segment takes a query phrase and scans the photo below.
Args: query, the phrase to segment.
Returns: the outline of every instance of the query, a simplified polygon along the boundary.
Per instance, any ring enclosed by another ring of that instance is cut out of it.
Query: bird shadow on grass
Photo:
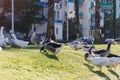
[[[16,48],[12,47],[6,47],[2,49],[5,50],[10,50],[17,49],[21,49],[17,47]]]
[[[36,46],[32,45],[34,46],[29,46],[24,49],[29,49],[33,50],[40,49],[40,46]]]
[[[51,59],[53,59],[59,61],[59,58],[55,55],[50,54],[45,50],[41,52],[42,54]]]
[[[105,80],[111,80],[106,74],[100,71],[94,71],[93,69],[94,67],[84,63],[85,67],[86,65],[90,71],[94,73],[103,78],[105,78]]]
[[[120,77],[118,73],[112,70],[109,70],[111,73],[112,74],[115,76],[116,76],[117,79],[120,80]]]

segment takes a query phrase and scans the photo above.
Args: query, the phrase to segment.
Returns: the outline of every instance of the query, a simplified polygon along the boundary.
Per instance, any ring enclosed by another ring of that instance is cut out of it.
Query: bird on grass
[[[110,49],[112,42],[109,42],[106,50],[102,49],[101,50],[93,51],[91,50],[95,47],[94,46],[90,48],[89,53],[94,53],[96,55],[94,56],[101,57],[105,57],[109,55],[110,53]]]
[[[94,57],[90,58],[86,58],[87,62],[88,61],[99,68],[99,69],[102,73],[102,70],[103,66],[109,66],[109,68],[111,68],[112,70],[112,67],[115,71],[117,69],[115,68],[119,65],[117,64],[120,64],[120,58],[114,57],[109,58],[105,57]]]
[[[17,38],[14,33],[11,34],[10,45],[13,46],[14,46],[22,48],[27,47],[29,42],[27,41],[25,41],[17,39]]]
[[[48,39],[47,37],[43,43],[43,45],[40,49],[40,52],[45,49],[50,51],[51,52],[55,55],[56,55],[60,52],[62,45],[61,44],[56,42],[51,39],[52,34],[52,30],[49,31]]]

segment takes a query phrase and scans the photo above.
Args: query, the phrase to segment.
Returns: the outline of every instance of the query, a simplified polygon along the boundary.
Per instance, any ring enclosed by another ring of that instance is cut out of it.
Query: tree
[[[15,31],[26,32],[27,32],[26,27],[26,25],[29,23],[26,23],[26,21],[24,17],[26,16],[27,11],[31,8],[32,2],[31,0],[14,0],[14,15],[15,27]],[[11,1],[13,0],[4,0],[4,13],[11,13],[12,12],[11,9],[12,9],[11,6]],[[11,18],[10,20],[11,16],[6,16],[6,19],[9,19],[7,20],[5,20],[5,28],[6,26],[8,30],[9,29],[11,28]],[[25,28],[21,28],[21,26],[23,27]]]
[[[95,8],[95,34],[94,35],[95,39],[95,43],[100,43],[100,11],[99,13],[100,7],[100,0],[95,0],[96,5]]]
[[[75,0],[75,13],[76,17],[75,15],[75,21],[76,33],[80,35],[80,30],[79,25],[80,27],[79,16],[79,3],[78,5],[79,1],[78,3],[79,0]]]
[[[16,16],[19,17],[20,21],[21,22],[17,23],[15,21],[15,31],[24,32],[28,33],[30,27],[32,23],[36,23],[34,22],[40,23],[41,18],[39,17],[36,18],[36,15],[38,15],[41,8],[42,10],[43,7],[39,5],[40,0],[14,0],[14,12],[15,10],[14,14],[16,18]],[[11,0],[4,0],[5,13],[10,12],[11,12]],[[7,23],[9,22],[6,22],[7,25],[5,26],[11,26],[11,21],[9,21],[10,24]],[[22,25],[23,28],[21,28]]]
[[[117,34],[116,27],[116,0],[113,0],[113,25],[114,29],[113,27],[114,33],[114,39],[117,38]]]
[[[57,40],[55,39],[54,28],[54,0],[48,0],[48,21],[47,28],[46,39],[48,37],[50,29],[51,30],[53,31],[52,37],[50,37],[54,40]]]
[[[104,33],[105,38],[113,38],[113,33],[114,35],[113,28],[112,24],[113,22],[113,13],[107,14],[109,13],[104,13],[104,26],[102,30],[102,33]]]
[[[119,32],[120,28],[120,16],[119,16],[116,21],[116,26],[117,30],[116,28],[117,32],[117,37],[120,37],[120,30]]]

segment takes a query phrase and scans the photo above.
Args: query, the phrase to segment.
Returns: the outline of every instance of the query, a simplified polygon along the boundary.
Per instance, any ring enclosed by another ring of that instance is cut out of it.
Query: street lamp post
[[[69,12],[68,8],[69,8],[68,4],[68,0],[67,1],[67,36],[66,34],[67,38],[67,42],[69,39],[69,22],[68,18]]]
[[[11,5],[12,9],[12,26],[11,24],[12,28],[11,26],[13,34],[14,32],[14,0],[11,1],[12,7]]]

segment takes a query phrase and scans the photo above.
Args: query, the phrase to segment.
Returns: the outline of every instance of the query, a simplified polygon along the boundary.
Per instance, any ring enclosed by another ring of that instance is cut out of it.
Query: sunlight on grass
[[[114,71],[109,71],[105,66],[102,73],[98,71],[98,68],[94,68],[84,60],[84,51],[81,49],[77,51],[72,50],[69,46],[65,45],[63,46],[61,51],[60,52],[57,56],[58,57],[53,56],[52,53],[45,54],[41,54],[39,51],[40,46],[36,46],[30,45],[30,46],[24,49],[12,48],[8,47],[4,49],[0,53],[0,80],[96,80],[110,80],[110,79],[114,80],[118,80],[119,74]],[[118,45],[112,45],[111,47],[111,51],[112,53],[120,55],[120,50]],[[106,45],[100,44],[102,45],[96,45],[94,46],[98,49],[106,49]],[[119,67],[118,65],[117,70],[120,74],[120,66]]]

